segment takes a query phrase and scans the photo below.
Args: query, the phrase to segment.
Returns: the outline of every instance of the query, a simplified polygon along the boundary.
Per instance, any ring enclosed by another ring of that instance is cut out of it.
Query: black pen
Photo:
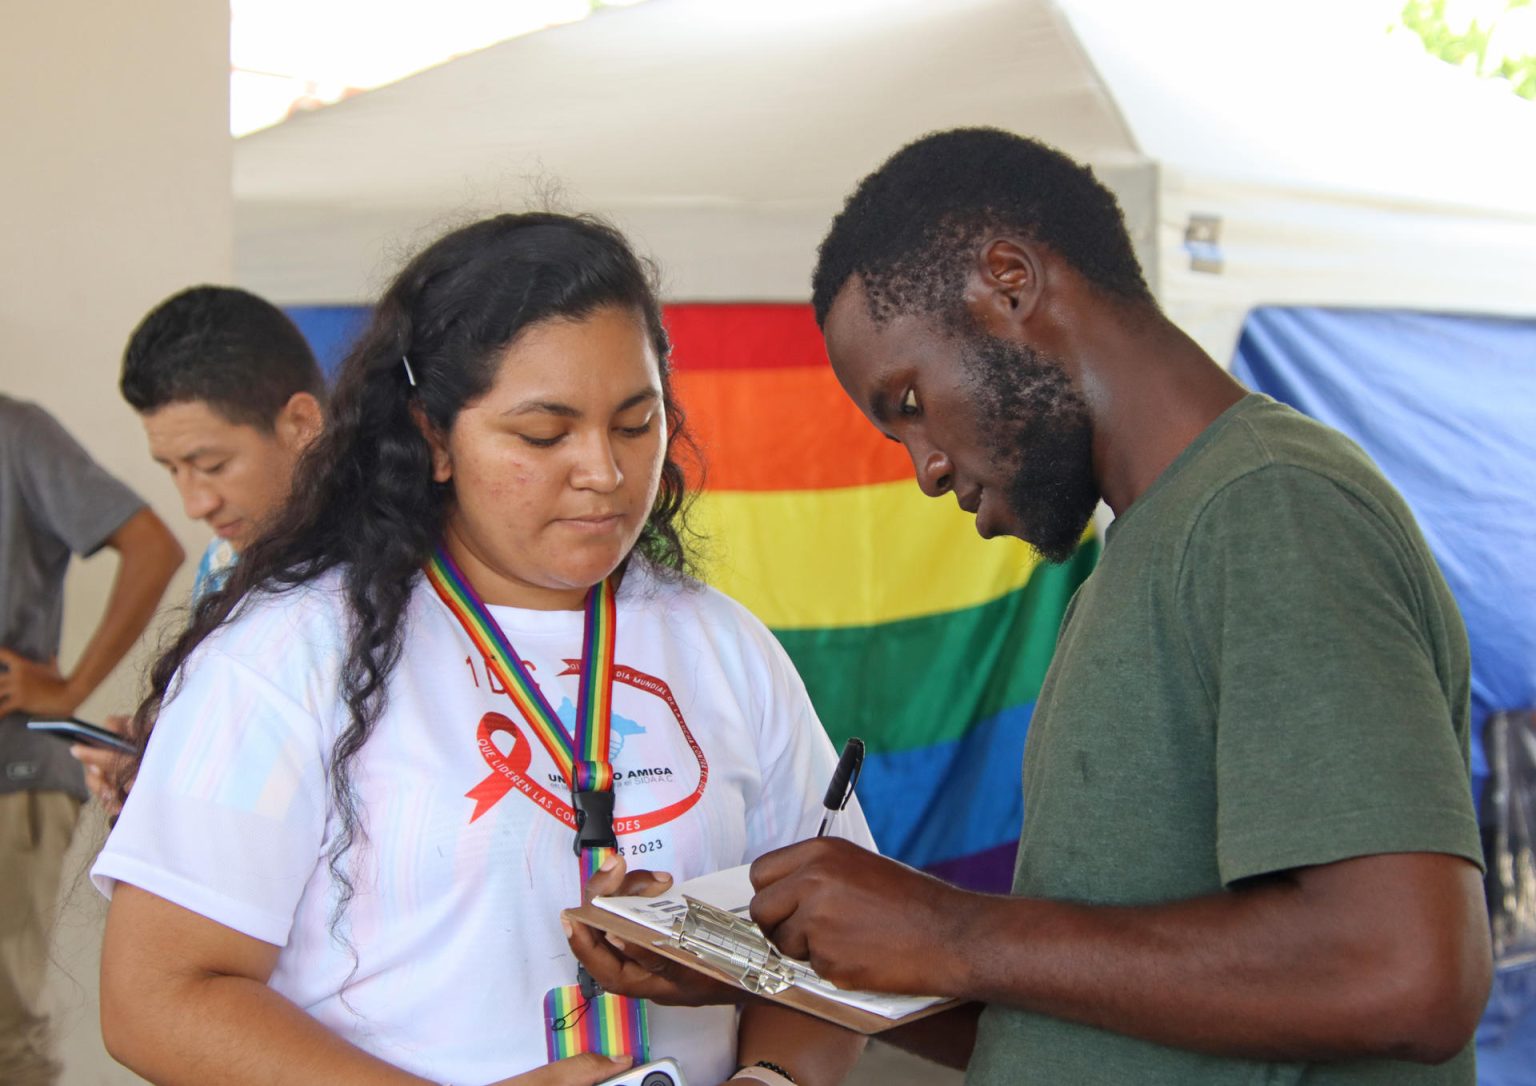
[[[847,740],[835,771],[824,798],[824,806],[827,812],[822,821],[816,837],[825,836],[835,815],[845,807],[852,794],[861,769],[865,748],[862,739],[854,737]]]

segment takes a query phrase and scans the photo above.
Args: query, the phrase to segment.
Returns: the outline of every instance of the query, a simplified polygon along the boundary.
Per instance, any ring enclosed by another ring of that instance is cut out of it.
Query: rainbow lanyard
[[[616,621],[615,588],[610,578],[593,587],[586,600],[579,690],[573,741],[533,680],[497,622],[441,544],[424,569],[429,582],[498,677],[513,702],[555,762],[571,790],[577,826],[576,846],[582,890],[604,861],[618,849],[613,827],[613,767],[609,760]],[[588,1052],[630,1056],[643,1063],[648,1053],[648,1015],[646,1002],[601,991],[582,967],[578,969],[578,984],[556,987],[546,994],[543,1007],[550,1061]]]
[[[611,579],[605,579],[589,591],[586,602],[581,666],[573,742],[498,624],[441,544],[425,568],[427,579],[500,680],[517,709],[550,754],[570,788],[577,821],[576,852],[580,860],[582,888],[617,846],[613,828],[613,767],[609,760],[616,618],[615,591]]]

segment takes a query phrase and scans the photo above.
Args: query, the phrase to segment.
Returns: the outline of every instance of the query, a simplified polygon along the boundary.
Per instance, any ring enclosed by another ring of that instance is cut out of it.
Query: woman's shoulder
[[[350,624],[350,609],[346,596],[343,570],[331,569],[306,582],[290,586],[265,586],[255,589],[237,604],[229,619],[203,642],[202,651],[219,654],[268,672],[281,669],[283,662],[332,662],[342,651]]]
[[[240,712],[285,728],[310,734],[312,724],[318,724],[322,732],[334,724],[338,690],[352,625],[342,577],[332,571],[293,586],[262,586],[247,593],[236,605],[227,620],[202,639],[178,667],[156,726],[157,733],[192,726],[185,721],[189,714]]]
[[[668,637],[685,642],[694,641],[714,654],[727,658],[735,657],[750,670],[765,668],[775,671],[789,664],[778,639],[761,620],[741,603],[699,579],[670,571],[644,567],[632,587],[628,575],[621,604],[627,595],[632,613],[639,612],[660,625]]]
[[[769,634],[765,625],[744,606],[731,597],[692,575],[636,561],[627,573],[620,597],[621,605],[636,610],[652,612],[667,620],[693,621],[718,626],[738,626],[756,633]]]

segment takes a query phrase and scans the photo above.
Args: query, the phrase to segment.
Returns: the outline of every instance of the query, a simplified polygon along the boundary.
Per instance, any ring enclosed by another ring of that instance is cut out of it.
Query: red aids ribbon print
[[[469,821],[474,822],[513,789],[521,792],[572,829],[576,826],[575,814],[570,805],[533,781],[527,774],[532,755],[531,744],[511,720],[500,713],[488,712],[483,715],[478,729],[477,746],[492,772],[465,795],[477,803]],[[498,732],[510,734],[513,739],[512,749],[506,756],[501,753],[493,738]]]
[[[478,749],[491,770],[490,774],[465,794],[476,802],[469,822],[475,821],[510,792],[516,790],[568,827],[575,829],[575,813],[569,803],[533,780],[528,773],[532,757],[532,746],[516,723],[501,713],[487,712],[481,718],[477,738]],[[616,815],[613,821],[615,835],[632,834],[660,826],[684,814],[702,798],[709,778],[708,764],[701,747],[692,735],[671,691],[665,681],[621,665],[614,670],[614,680],[651,694],[667,705],[698,763],[700,771],[698,784],[691,794],[668,806],[636,816]],[[504,756],[493,739],[498,732],[512,735],[512,749]],[[579,674],[580,660],[568,660],[562,675]]]

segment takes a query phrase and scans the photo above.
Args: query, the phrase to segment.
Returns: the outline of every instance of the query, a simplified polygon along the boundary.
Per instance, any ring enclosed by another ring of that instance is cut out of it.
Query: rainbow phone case
[[[638,1065],[646,1062],[647,1006],[646,1001],[600,992],[588,1000],[577,983],[553,988],[545,994],[543,1012],[549,1058],[551,1062],[585,1053],[597,1053],[611,1056],[630,1055]]]

